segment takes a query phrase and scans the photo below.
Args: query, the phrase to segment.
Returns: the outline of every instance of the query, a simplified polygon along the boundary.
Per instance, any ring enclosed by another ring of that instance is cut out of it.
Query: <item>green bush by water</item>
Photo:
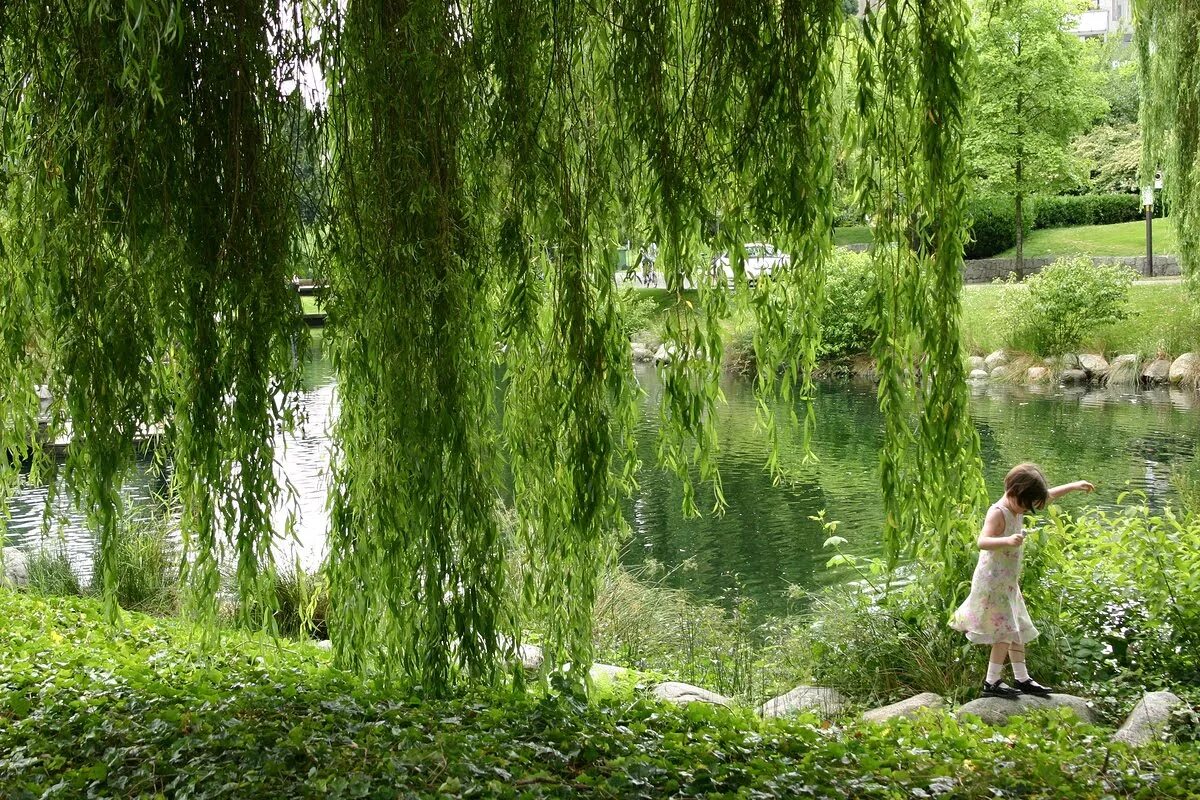
[[[1075,351],[1081,343],[1103,327],[1124,321],[1129,317],[1129,293],[1137,273],[1125,266],[1094,264],[1089,258],[1060,259],[1018,285],[1012,285],[1001,301],[1007,312],[1008,345],[1013,348],[1043,355],[1055,355]]]
[[[765,722],[750,714],[699,705],[677,708],[629,696],[600,698],[590,703],[532,693],[480,692],[444,700],[357,683],[326,666],[325,656],[305,644],[291,650],[265,638],[229,633],[219,648],[203,653],[186,625],[130,614],[119,629],[104,624],[99,605],[93,600],[46,599],[0,591],[0,614],[6,621],[6,646],[0,649],[0,781],[7,799],[115,797],[261,798],[542,797],[762,797],[795,796],[874,798],[937,796],[960,798],[1188,798],[1200,781],[1200,757],[1193,745],[1156,744],[1137,752],[1107,744],[1104,732],[1079,724],[1066,714],[1032,715],[996,729],[939,712],[878,726],[853,723],[827,728],[812,716]]]

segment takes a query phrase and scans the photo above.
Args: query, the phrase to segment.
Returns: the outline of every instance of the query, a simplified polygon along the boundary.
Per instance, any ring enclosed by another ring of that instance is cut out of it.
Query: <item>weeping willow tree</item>
[[[67,427],[74,440],[65,476],[98,535],[103,581],[110,604],[115,573],[113,538],[121,506],[120,487],[134,460],[134,442],[156,423],[166,424],[172,444],[191,596],[200,614],[212,616],[218,589],[218,550],[228,545],[243,593],[256,592],[270,568],[271,510],[278,488],[273,472],[273,437],[290,413],[283,400],[297,381],[292,347],[300,318],[285,287],[293,229],[289,168],[275,139],[280,135],[279,61],[268,45],[269,30],[280,28],[273,4],[144,2],[7,3],[0,21],[4,103],[2,113],[3,266],[5,291],[0,329],[5,355],[1,376],[5,486],[12,486],[13,467],[38,440],[35,384],[47,383],[57,399],[51,436]]]
[[[1141,111],[1143,135],[1142,186],[1152,185],[1157,170],[1164,169],[1170,212],[1174,218],[1183,270],[1194,293],[1196,289],[1197,266],[1200,262],[1200,60],[1200,3],[1195,0],[1135,0],[1136,39],[1142,76],[1143,93]]]
[[[810,398],[833,223],[835,165],[841,147],[857,147],[859,201],[874,221],[880,403],[888,423],[881,468],[887,513],[884,541],[891,564],[907,553],[934,565],[944,603],[953,603],[980,491],[977,444],[969,423],[958,324],[963,214],[962,113],[969,67],[965,1],[886,2],[863,21],[847,18],[838,0],[696,0],[328,1],[280,11],[275,4],[116,0],[106,3],[7,3],[0,12],[3,154],[0,268],[11,291],[0,302],[4,488],[39,435],[34,384],[48,381],[62,400],[54,419],[74,435],[67,484],[88,510],[107,555],[138,433],[156,421],[168,426],[193,605],[211,615],[221,559],[236,559],[239,595],[256,595],[273,570],[270,511],[280,491],[271,469],[275,438],[292,417],[298,310],[285,285],[300,241],[312,242],[329,284],[327,338],[339,380],[329,539],[330,625],[339,664],[441,691],[461,681],[496,681],[526,619],[544,624],[548,661],[580,682],[591,659],[591,611],[599,579],[624,524],[620,510],[637,474],[632,436],[636,388],[613,280],[618,240],[657,241],[671,299],[658,460],[683,481],[687,511],[698,511],[694,484],[705,483],[722,506],[715,428],[723,319],[743,305],[757,318],[759,416],[775,471],[780,425],[813,426]],[[314,58],[327,81],[317,154],[329,181],[317,232],[298,228],[294,132],[281,84]],[[741,278],[741,243],[761,235],[780,241],[791,260],[751,290]],[[512,537],[503,535],[496,513],[508,463],[517,521]],[[858,83],[854,116],[836,114],[837,75],[849,71]],[[712,276],[713,254],[729,250],[738,277],[732,289]],[[775,421],[780,399],[796,419]]]

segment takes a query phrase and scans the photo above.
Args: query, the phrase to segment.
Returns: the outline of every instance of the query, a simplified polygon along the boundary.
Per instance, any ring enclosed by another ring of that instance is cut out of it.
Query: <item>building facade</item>
[[[1081,13],[1073,32],[1082,38],[1101,37],[1131,31],[1133,23],[1133,0],[1091,0],[1089,9]]]
[[[1100,37],[1131,31],[1133,24],[1133,0],[1090,0],[1088,9],[1081,13],[1073,30],[1075,34],[1083,38]],[[883,0],[857,0],[860,15],[871,9],[882,5]]]

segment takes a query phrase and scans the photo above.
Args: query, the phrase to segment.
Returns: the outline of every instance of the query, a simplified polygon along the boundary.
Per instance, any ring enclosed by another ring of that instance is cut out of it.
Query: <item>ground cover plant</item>
[[[934,795],[950,797],[1184,798],[1200,778],[1200,760],[1193,748],[1163,743],[1134,754],[1122,746],[1107,746],[1100,732],[1058,715],[1032,716],[1000,730],[939,715],[881,726],[823,724],[814,717],[766,723],[744,713],[694,706],[679,710],[620,693],[586,703],[560,697],[485,689],[437,701],[417,692],[392,692],[332,670],[318,650],[231,632],[219,652],[198,650],[185,625],[129,614],[120,630],[107,625],[95,600],[41,599],[0,591],[0,613],[6,621],[7,641],[0,658],[0,786],[10,800],[122,796],[217,798],[243,797],[380,798],[402,796],[483,797],[643,797],[844,796],[882,798]]]

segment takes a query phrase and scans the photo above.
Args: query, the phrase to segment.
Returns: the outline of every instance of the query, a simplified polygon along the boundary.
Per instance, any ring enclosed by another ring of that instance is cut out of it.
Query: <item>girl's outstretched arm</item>
[[[1071,483],[1049,488],[1049,496],[1052,501],[1064,495],[1074,491],[1085,491],[1091,493],[1094,489],[1094,485],[1085,480],[1079,480]]]

